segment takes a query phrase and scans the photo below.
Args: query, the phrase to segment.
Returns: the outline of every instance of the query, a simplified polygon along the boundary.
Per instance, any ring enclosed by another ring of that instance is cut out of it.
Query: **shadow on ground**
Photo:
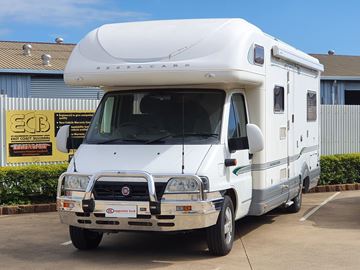
[[[2,255],[26,262],[39,262],[47,264],[60,264],[64,262],[68,265],[72,263],[90,265],[94,269],[99,269],[103,267],[115,266],[148,269],[159,267],[166,267],[176,262],[197,261],[212,259],[212,256],[207,252],[206,235],[205,230],[200,230],[184,233],[130,233],[132,232],[105,235],[103,241],[98,249],[91,251],[79,251],[71,246],[61,246],[57,239],[51,241],[51,229],[49,225],[41,234],[39,228],[39,237],[26,235],[23,242],[19,242],[7,245],[0,245]],[[236,222],[236,237],[235,244],[240,241],[240,237],[244,236],[250,232],[263,225],[272,223],[276,214],[270,214],[260,217],[247,217]]]

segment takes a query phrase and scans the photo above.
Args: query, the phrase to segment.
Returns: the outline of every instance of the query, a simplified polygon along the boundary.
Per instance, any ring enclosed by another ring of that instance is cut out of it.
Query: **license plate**
[[[133,218],[137,217],[137,207],[135,206],[124,206],[114,205],[108,207],[105,212],[105,217],[109,217],[126,218]]]

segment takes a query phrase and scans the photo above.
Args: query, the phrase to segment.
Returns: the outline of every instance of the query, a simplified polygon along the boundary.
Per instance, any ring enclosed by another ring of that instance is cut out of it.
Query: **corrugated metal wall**
[[[10,97],[16,97],[55,98],[67,98],[90,99],[101,99],[103,92],[101,89],[94,87],[72,87],[68,86],[64,83],[62,75],[57,75],[13,74],[0,73],[0,94],[8,95]]]
[[[104,93],[101,89],[97,88],[73,87],[67,86],[64,82],[62,77],[57,78],[51,77],[45,77],[35,76],[31,78],[30,97],[37,98],[69,98],[92,99],[100,99]]]
[[[12,74],[0,74],[0,94],[5,94],[9,96],[10,97],[27,97],[29,96],[30,84],[30,75]]]
[[[0,166],[6,166],[6,143],[5,138],[6,134],[5,125],[6,121],[5,112],[8,110],[95,110],[100,100],[78,99],[60,99],[38,98],[15,98],[9,97],[5,95],[0,95],[0,149],[1,147],[0,156]],[[26,165],[25,164],[17,164],[20,165]]]
[[[321,105],[321,151],[322,155],[349,153],[360,152],[360,105]]]
[[[339,104],[340,105],[344,105],[345,103],[345,90],[348,91],[360,91],[360,81],[342,81],[336,80],[338,81],[330,80],[321,80],[321,104],[331,104],[335,105]]]

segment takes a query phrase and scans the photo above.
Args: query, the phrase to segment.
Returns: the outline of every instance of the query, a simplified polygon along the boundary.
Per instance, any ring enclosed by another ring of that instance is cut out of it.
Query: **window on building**
[[[274,91],[274,112],[277,113],[283,113],[284,111],[284,87],[279,86],[275,86]]]
[[[348,105],[360,105],[360,90],[345,90],[345,104]]]
[[[317,117],[317,101],[316,92],[312,91],[308,91],[307,94],[307,121],[316,121]]]

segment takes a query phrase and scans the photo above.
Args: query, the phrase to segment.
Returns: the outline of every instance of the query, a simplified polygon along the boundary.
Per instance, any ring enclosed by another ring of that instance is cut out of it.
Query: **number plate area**
[[[108,206],[105,212],[105,217],[125,218],[136,218],[137,216],[137,206],[126,205],[122,206],[118,205],[111,205],[109,206]]]

